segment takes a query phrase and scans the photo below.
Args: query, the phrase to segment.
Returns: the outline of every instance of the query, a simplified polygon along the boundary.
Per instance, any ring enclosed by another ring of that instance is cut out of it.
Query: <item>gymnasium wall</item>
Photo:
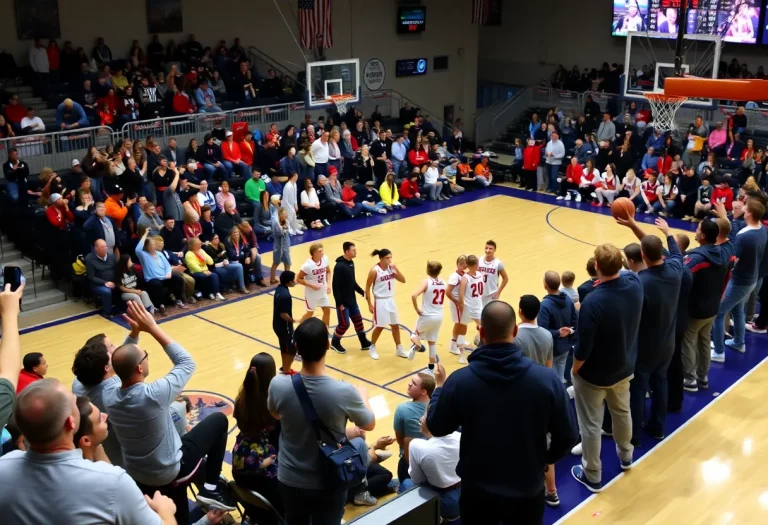
[[[503,0],[502,26],[498,27],[480,27],[478,76],[480,80],[521,85],[535,85],[543,79],[547,80],[561,63],[569,70],[576,64],[580,69],[598,67],[603,63],[624,63],[626,38],[611,37],[612,9],[612,0],[554,0],[545,6],[540,2],[525,2],[518,0]],[[750,70],[754,73],[759,65],[768,66],[765,46],[725,44],[723,48],[723,59],[729,62],[734,57],[749,64]]]
[[[478,45],[478,28],[471,24],[471,3],[466,0],[424,0],[420,3],[427,6],[427,28],[424,33],[412,35],[396,35],[397,2],[393,0],[333,0],[333,23],[334,45],[326,54],[328,60],[355,57],[360,58],[361,70],[370,58],[377,58],[385,62],[386,79],[381,89],[395,89],[438,116],[443,116],[443,105],[455,104],[455,116],[470,121],[475,113]],[[203,46],[213,46],[221,39],[226,39],[229,46],[235,36],[240,37],[243,47],[253,45],[297,71],[304,66],[304,57],[288,31],[276,5],[280,7],[294,34],[299,33],[295,16],[297,0],[259,0],[240,2],[205,2],[201,0],[183,0],[183,34],[160,34],[163,45],[170,39],[183,42],[189,33],[194,33]],[[60,47],[65,40],[71,40],[76,48],[82,46],[90,56],[96,37],[103,36],[115,57],[126,57],[133,39],[138,39],[144,48],[149,42],[145,0],[122,3],[111,0],[59,0],[61,34]],[[28,64],[27,54],[32,41],[17,41],[14,0],[0,0],[0,43],[0,48],[12,53],[20,65]],[[395,59],[428,58],[428,74],[419,77],[395,78]],[[433,72],[433,56],[449,55],[448,71]]]

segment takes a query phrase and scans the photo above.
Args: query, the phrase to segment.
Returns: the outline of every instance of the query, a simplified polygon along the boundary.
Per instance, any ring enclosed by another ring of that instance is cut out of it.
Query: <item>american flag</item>
[[[321,49],[326,49],[332,47],[333,43],[331,0],[298,0],[299,18],[300,46],[306,49],[312,49],[316,46]]]
[[[473,0],[473,4],[472,23],[480,25],[486,25],[488,20],[489,8],[489,0]]]

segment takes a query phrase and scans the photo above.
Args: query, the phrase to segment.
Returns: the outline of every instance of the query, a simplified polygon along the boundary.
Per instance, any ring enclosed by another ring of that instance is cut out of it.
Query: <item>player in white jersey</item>
[[[449,301],[449,308],[452,322],[454,323],[451,344],[449,352],[456,355],[461,355],[460,347],[466,345],[465,337],[466,331],[466,326],[462,326],[459,322],[460,321],[459,310],[459,286],[466,269],[466,255],[460,255],[457,259],[456,263],[457,269],[452,273],[447,282],[446,292],[446,296]]]
[[[429,373],[434,375],[434,367],[437,361],[436,342],[443,320],[444,305],[446,294],[446,283],[438,278],[443,267],[440,262],[430,260],[427,265],[428,278],[423,280],[419,288],[412,295],[413,306],[419,316],[415,331],[411,336],[412,345],[410,349],[408,358],[412,360],[416,352],[422,348],[422,339],[427,341],[429,348]],[[421,294],[422,298],[422,308],[418,308],[418,298]]]
[[[483,307],[483,301],[482,301],[484,289],[483,275],[478,272],[478,268],[479,262],[477,256],[471,255],[467,257],[467,268],[465,273],[459,286],[459,299],[457,304],[461,309],[459,313],[459,322],[463,327],[464,334],[470,322],[474,321],[479,331],[481,314]],[[459,359],[459,364],[467,364],[465,353],[462,352]]]
[[[398,313],[394,300],[394,280],[405,284],[405,278],[392,262],[392,253],[389,249],[373,250],[371,256],[379,256],[379,262],[370,270],[366,285],[365,296],[368,302],[369,310],[374,316],[374,327],[371,338],[371,344],[368,355],[374,360],[378,360],[379,356],[376,350],[376,343],[384,328],[390,327],[396,347],[396,353],[398,357],[408,358],[408,352],[404,350],[401,344]]]
[[[494,300],[498,299],[509,280],[505,267],[501,260],[495,257],[496,247],[495,241],[490,240],[485,243],[485,257],[479,260],[478,270],[484,277],[484,281],[483,306]],[[501,283],[499,286],[499,277],[501,277]]]
[[[330,320],[330,306],[329,294],[331,290],[331,271],[328,260],[324,253],[324,249],[322,243],[312,243],[309,248],[310,257],[302,266],[297,277],[296,281],[305,287],[305,299],[306,313],[299,322],[300,323],[313,316],[315,308],[322,308],[322,321],[328,327]]]

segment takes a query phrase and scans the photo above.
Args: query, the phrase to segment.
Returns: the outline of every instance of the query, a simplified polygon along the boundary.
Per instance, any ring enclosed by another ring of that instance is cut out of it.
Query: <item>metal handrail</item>
[[[295,72],[283,64],[255,46],[249,46],[248,51],[249,57],[252,56],[264,63],[271,68],[279,71],[283,74],[289,76],[296,86],[300,86],[306,91],[306,83],[299,81],[298,72]]]

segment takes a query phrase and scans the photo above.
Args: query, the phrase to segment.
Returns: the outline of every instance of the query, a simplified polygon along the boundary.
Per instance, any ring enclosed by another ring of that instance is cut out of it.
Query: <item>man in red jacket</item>
[[[46,215],[51,225],[55,228],[63,231],[68,229],[74,222],[74,217],[73,212],[69,210],[67,199],[63,198],[61,194],[56,193],[51,195],[50,200],[50,205],[46,209]]]
[[[16,390],[16,394],[18,394],[26,387],[33,382],[44,378],[47,372],[48,368],[47,362],[42,354],[38,352],[33,352],[25,355],[22,362],[23,366],[22,370],[20,372]]]
[[[523,183],[522,187],[526,190],[531,191],[536,191],[537,175],[537,171],[541,158],[541,145],[537,144],[534,139],[529,139],[528,143],[523,152]]]
[[[230,172],[234,171],[241,176],[250,175],[251,173],[250,166],[241,160],[241,154],[239,145],[235,143],[232,131],[226,131],[226,140],[222,143],[221,147],[223,162]]]

